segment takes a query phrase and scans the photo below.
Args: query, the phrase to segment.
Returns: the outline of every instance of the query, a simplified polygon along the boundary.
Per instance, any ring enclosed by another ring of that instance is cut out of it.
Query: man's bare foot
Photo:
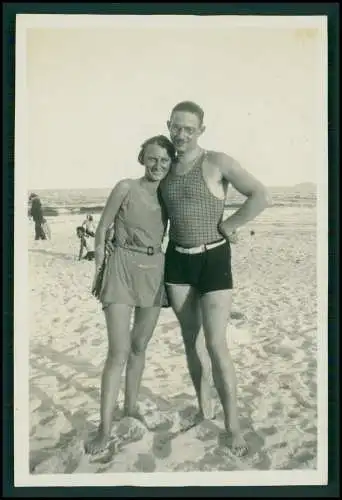
[[[92,455],[99,453],[105,450],[110,440],[110,436],[105,434],[100,430],[99,429],[95,437],[95,438],[85,444],[85,452]]]
[[[248,452],[248,447],[246,442],[240,432],[234,432],[236,433],[232,433],[232,440],[231,447],[232,451],[237,457],[241,457],[246,455]]]

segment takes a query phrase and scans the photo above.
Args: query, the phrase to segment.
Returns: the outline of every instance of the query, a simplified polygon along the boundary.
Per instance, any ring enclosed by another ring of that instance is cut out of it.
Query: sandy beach
[[[29,253],[29,272],[30,402],[30,470],[31,474],[123,472],[163,472],[303,469],[317,469],[316,344],[317,329],[316,254],[316,209],[312,207],[274,207],[267,210],[252,223],[241,229],[238,243],[232,246],[234,283],[233,311],[243,314],[241,319],[232,319],[227,328],[227,337],[235,364],[238,382],[238,397],[242,430],[250,449],[247,457],[237,458],[230,453],[228,440],[224,433],[222,413],[214,388],[213,393],[217,410],[217,419],[188,428],[196,411],[195,394],[187,371],[184,350],[178,323],[171,309],[163,309],[148,350],[139,403],[149,428],[134,419],[121,419],[122,390],[112,434],[115,438],[109,450],[101,456],[91,458],[83,452],[83,443],[96,429],[99,418],[100,379],[107,345],[104,315],[100,305],[90,293],[94,262],[77,261],[79,245],[74,228],[83,220],[82,216],[64,215],[48,218],[53,238],[49,241],[33,241],[33,222],[28,223]]]

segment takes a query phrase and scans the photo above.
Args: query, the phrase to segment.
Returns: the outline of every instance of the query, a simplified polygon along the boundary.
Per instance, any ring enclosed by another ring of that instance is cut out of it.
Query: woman
[[[114,188],[106,204],[96,231],[95,240],[95,259],[96,267],[95,282],[104,260],[105,254],[106,235],[114,220],[114,252],[107,256],[102,286],[99,296],[105,314],[108,338],[108,352],[102,376],[100,422],[96,437],[86,445],[86,451],[92,454],[102,451],[109,442],[114,409],[119,391],[121,375],[126,362],[126,380],[124,410],[124,415],[140,418],[137,408],[137,401],[145,360],[145,352],[157,322],[164,299],[164,254],[161,247],[166,228],[167,219],[160,203],[158,186],[160,182],[167,174],[175,155],[172,143],[165,137],[161,135],[148,139],[142,146],[138,158],[139,163],[145,166],[145,175],[139,179],[126,179],[119,182]],[[134,324],[130,333],[130,320],[134,311]]]

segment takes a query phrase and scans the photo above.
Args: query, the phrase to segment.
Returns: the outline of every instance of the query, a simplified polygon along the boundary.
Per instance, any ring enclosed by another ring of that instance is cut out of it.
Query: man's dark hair
[[[148,139],[141,145],[141,149],[139,153],[138,158],[139,163],[143,165],[144,155],[146,147],[151,144],[160,146],[161,148],[165,149],[170,157],[172,162],[175,160],[176,156],[175,148],[171,142],[166,136],[162,135],[157,135],[159,136],[154,136]]]
[[[189,112],[195,114],[198,118],[200,122],[200,125],[202,125],[204,120],[204,112],[202,108],[197,104],[195,102],[189,101],[183,101],[174,106],[174,107],[171,112],[171,118],[173,113],[180,111]]]

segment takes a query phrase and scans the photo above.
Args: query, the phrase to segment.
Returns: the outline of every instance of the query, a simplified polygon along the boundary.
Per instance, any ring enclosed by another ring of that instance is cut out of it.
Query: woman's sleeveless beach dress
[[[114,232],[115,250],[108,258],[104,274],[103,285],[100,297],[103,307],[113,303],[142,307],[161,306],[163,302],[165,290],[164,285],[164,254],[161,250],[161,244],[165,229],[161,206],[151,202],[137,183],[133,181],[129,191],[124,200],[114,221]],[[156,249],[156,253],[150,255],[125,248],[125,246],[141,247],[142,250],[152,247]]]

